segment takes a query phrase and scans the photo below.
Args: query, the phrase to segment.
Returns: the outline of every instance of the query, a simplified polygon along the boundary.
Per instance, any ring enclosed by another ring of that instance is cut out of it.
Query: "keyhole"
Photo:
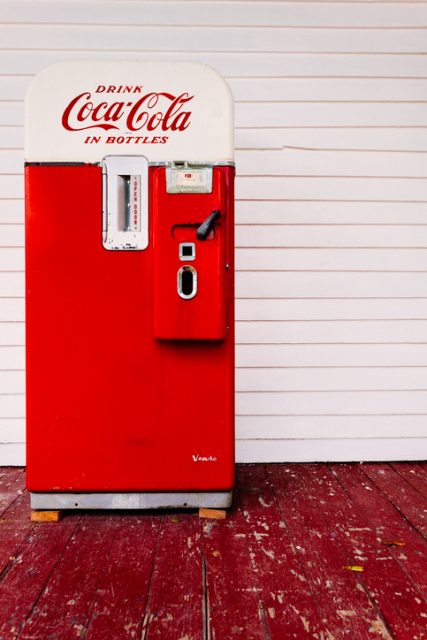
[[[185,265],[178,270],[178,280],[177,284],[178,292],[179,296],[184,299],[190,299],[194,297],[197,292],[197,273],[195,269],[189,265]]]

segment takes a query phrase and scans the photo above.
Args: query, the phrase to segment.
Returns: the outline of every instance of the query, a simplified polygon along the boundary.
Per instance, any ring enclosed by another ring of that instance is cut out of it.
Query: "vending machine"
[[[26,212],[27,394],[27,481],[33,509],[199,507],[223,508],[230,505],[234,480],[234,297],[233,214],[234,205],[233,100],[226,82],[212,68],[196,63],[170,62],[60,62],[37,75],[27,93],[25,162]]]

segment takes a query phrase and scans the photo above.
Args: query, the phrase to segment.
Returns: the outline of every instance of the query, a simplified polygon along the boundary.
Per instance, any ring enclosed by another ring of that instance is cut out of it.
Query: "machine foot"
[[[227,515],[225,510],[214,509],[204,508],[200,508],[199,511],[199,518],[218,519],[226,519],[226,515]]]
[[[63,512],[62,510],[49,510],[51,511],[43,510],[31,510],[31,522],[59,522],[62,516]]]

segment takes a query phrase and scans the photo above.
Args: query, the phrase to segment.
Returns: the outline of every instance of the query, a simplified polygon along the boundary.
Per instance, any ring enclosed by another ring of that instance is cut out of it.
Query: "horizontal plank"
[[[427,264],[427,249],[403,249],[381,248],[376,247],[363,249],[353,248],[338,249],[334,248],[313,248],[309,249],[297,248],[237,248],[236,253],[236,267],[238,271],[277,270],[284,270],[301,271],[308,270],[329,271],[388,271],[392,272],[407,271],[425,271]],[[2,250],[0,250],[0,265],[2,262]]]
[[[25,394],[9,395],[0,395],[0,418],[25,418]]]
[[[236,201],[236,224],[243,224],[324,224],[425,224],[427,220],[427,202],[368,202],[300,201],[285,200],[281,201],[264,200],[248,201]],[[11,223],[22,224],[24,220],[24,199],[0,199],[0,223]]]
[[[256,101],[260,102],[269,101],[306,101],[313,102],[325,100],[332,101],[417,101],[427,99],[427,79],[401,78],[290,78],[286,77],[272,78],[261,78],[254,80],[250,78],[229,78],[228,82],[236,101]],[[23,99],[28,84],[27,78],[4,78],[3,95],[9,99]]]
[[[427,320],[399,320],[329,321],[320,320],[316,321],[250,322],[236,322],[236,340],[238,344],[253,343],[319,343],[323,342],[332,343],[374,343],[378,344],[396,342],[418,343],[424,341],[427,335]],[[2,322],[0,328],[0,341],[3,346],[14,345],[23,345],[25,341],[25,327],[23,322]]]
[[[427,298],[427,275],[423,273],[355,273],[325,272],[321,273],[309,272],[268,271],[262,272],[237,272],[236,277],[236,297],[241,298],[336,298],[344,297],[379,298],[399,297],[400,298],[423,297]],[[23,293],[24,287],[23,278],[18,277],[22,274],[12,274],[13,278],[6,274],[0,274],[0,291],[4,290],[18,295]]]
[[[23,345],[25,342],[25,326],[23,322],[0,322],[0,344],[5,346],[10,345]],[[1,382],[0,385],[0,393],[2,389]]]
[[[8,371],[0,370],[0,393],[25,393],[25,371]],[[2,331],[2,327],[0,327],[0,335]],[[0,430],[1,428],[1,422],[0,424]]]
[[[9,296],[12,297],[20,297],[25,295],[25,280],[24,273],[19,273],[11,272],[1,273],[0,271],[0,296],[3,297]]]
[[[0,447],[0,465],[5,466],[24,466],[26,461],[25,448],[25,444],[21,443],[10,443],[6,444],[2,444]]]
[[[314,300],[302,299],[263,299],[259,300],[249,299],[236,301],[236,319],[248,321],[259,320],[331,320],[408,319],[427,319],[427,299],[406,299],[403,305],[400,300],[392,299],[371,299],[366,300],[356,299],[318,299]]]
[[[360,77],[423,77],[427,76],[427,61],[425,55],[416,53],[403,55],[395,54],[348,54],[344,55],[329,53],[268,53],[248,51],[242,52],[223,52],[218,50],[209,52],[201,51],[173,51],[173,60],[196,61],[211,66],[226,77],[274,77],[281,76],[294,77],[302,76],[313,77],[317,76]],[[3,50],[0,59],[0,74],[8,74],[12,73],[30,75],[37,73],[50,64],[68,60],[109,60],[113,57],[110,51],[69,50],[33,50],[30,56],[23,50]],[[114,59],[128,61],[131,54],[133,59],[154,60],[171,60],[171,53],[167,51],[150,51],[140,48],[144,45],[140,43],[134,51],[114,51]],[[334,4],[335,8],[341,4]]]
[[[23,299],[10,299],[0,298],[0,322],[9,322],[24,321],[25,317],[25,305]]]
[[[367,247],[404,247],[423,248],[427,247],[427,225],[410,225],[406,226],[400,225],[395,226],[389,225],[294,225],[241,225],[236,228],[236,247],[299,247],[303,248],[314,247],[354,247],[358,248]]]
[[[267,78],[239,78],[229,77],[228,82],[236,101],[264,102],[275,101],[305,101],[314,102],[326,100],[331,101],[421,101],[427,100],[427,79],[411,78],[311,78],[292,78],[286,77]],[[0,94],[3,100],[23,100],[33,76],[26,76],[0,75]]]
[[[427,367],[337,367],[309,368],[305,367],[297,368],[288,367],[284,368],[237,368],[236,373],[236,390],[246,392],[252,391],[256,392],[321,391],[327,392],[332,391],[391,391],[414,390],[427,390]],[[311,405],[307,403],[307,411],[311,413]]]
[[[427,459],[427,438],[403,438],[372,438],[299,440],[241,440],[236,442],[236,461],[241,463],[254,462],[307,462],[330,461],[384,461],[423,460]]]
[[[419,152],[415,153],[407,152],[374,152],[335,150],[327,151],[323,150],[295,149],[285,148],[279,151],[271,150],[256,151],[248,150],[236,152],[236,164],[239,176],[257,176],[261,175],[272,176],[343,176],[427,177],[427,153]],[[0,172],[7,173],[20,172],[22,165],[22,154],[18,152],[0,152]]]
[[[0,345],[0,370],[23,370],[25,367],[25,350],[23,346],[6,346]]]
[[[427,151],[427,128],[408,127],[404,128],[392,127],[372,127],[364,128],[359,126],[351,128],[332,125],[326,128],[314,127],[296,127],[270,128],[266,127],[257,129],[245,128],[236,128],[235,133],[235,143],[236,149],[271,149],[280,150],[284,147],[289,147],[307,149],[320,149],[327,150],[336,149],[355,150]],[[18,132],[14,136],[18,141]]]
[[[14,126],[10,127],[4,126],[1,127],[0,148],[5,149],[13,149],[20,150],[23,155],[24,139],[24,129],[22,125],[20,126]]]
[[[25,219],[25,208],[24,201],[23,197],[16,199],[10,199],[4,198],[0,199],[0,224],[5,223],[23,224]],[[0,133],[1,135],[1,128]]]
[[[397,180],[393,178],[362,178],[336,177],[254,177],[237,177],[236,184],[236,195],[237,199],[272,200],[283,199],[312,200],[397,201],[427,201],[427,178],[402,178]],[[21,175],[0,176],[0,192],[4,198],[22,198],[24,191],[24,181]]]
[[[362,416],[348,416],[344,419],[340,416],[238,416],[236,420],[236,440],[247,439],[256,439],[261,440],[276,439],[283,440],[308,439],[361,438],[394,438],[405,437],[410,438],[425,437],[426,415],[364,415]]]
[[[427,127],[427,115],[424,103],[396,102],[321,102],[313,103],[307,102],[279,103],[253,102],[255,103],[235,103],[235,124],[237,128],[257,128],[310,127],[400,127],[404,126],[415,127]],[[24,120],[24,107],[22,101],[0,102],[0,126],[8,126],[22,125]]]
[[[256,103],[239,103],[235,104],[236,128],[258,128],[309,127],[358,127],[375,126],[380,127],[427,126],[427,115],[424,103],[410,103],[392,102],[388,103],[360,102],[347,103],[343,102],[319,102],[271,103],[260,102]],[[20,123],[22,109],[19,102],[15,104],[16,112],[12,108],[6,109],[8,103],[2,103],[0,107],[0,122],[7,124]],[[7,117],[3,115],[3,109],[7,111]]]
[[[254,201],[244,200],[236,202],[236,224],[246,224],[335,224],[425,224],[427,220],[427,202],[342,202],[326,201],[258,200]],[[7,214],[13,201],[7,201],[3,203],[0,199],[0,217],[10,215],[10,222],[18,219],[19,211],[22,211],[22,203],[16,202],[16,210],[12,207],[12,214]]]
[[[356,366],[365,367],[372,366],[376,367],[381,366],[389,367],[398,366],[427,366],[427,344],[376,344],[336,344],[260,345],[238,345],[236,349],[236,367],[293,367]]]
[[[394,438],[374,439],[354,439],[286,440],[264,441],[254,440],[236,441],[236,461],[241,463],[246,462],[281,462],[285,461],[294,462],[331,460],[329,461],[390,460],[424,460],[427,456],[427,443],[425,438]],[[25,445],[20,443],[1,444],[0,451],[0,464],[4,466],[25,466]]]
[[[65,23],[86,24],[96,24],[191,25],[197,26],[214,24],[223,26],[262,25],[277,25],[301,27],[307,26],[324,27],[369,27],[373,26],[386,27],[417,27],[427,24],[427,8],[422,4],[414,2],[381,5],[376,3],[372,5],[367,4],[361,9],[357,3],[327,3],[269,2],[267,12],[263,2],[252,2],[240,3],[230,2],[219,5],[212,1],[202,2],[148,2],[113,1],[101,4],[76,1],[60,4],[46,0],[35,3],[28,0],[19,3],[3,0],[3,22],[60,24]]]
[[[208,26],[181,26],[177,29],[168,25],[151,26],[89,25],[82,29],[80,25],[63,25],[9,24],[0,26],[0,38],[5,49],[40,49],[40,42],[48,49],[75,49],[121,51],[138,50],[143,42],[144,49],[166,51],[217,51],[221,42],[221,51],[296,52],[340,52],[417,53],[425,51],[425,33],[423,29],[400,28],[398,38],[395,31],[380,28],[361,29],[357,28],[339,29],[323,28],[319,29],[282,27],[240,27],[236,29],[219,26],[210,26],[211,22]]]
[[[350,272],[325,272],[319,273],[313,272],[265,271],[261,272],[252,271],[236,273],[236,298],[350,298],[400,298],[427,297],[427,279],[425,273],[414,272],[410,273]],[[12,272],[0,273],[0,297],[22,297],[25,292],[24,274]]]
[[[251,129],[239,128],[235,130],[235,145],[237,150],[252,149],[267,149],[280,150],[285,147],[331,150],[331,149],[356,150],[426,151],[427,151],[427,129],[414,127],[404,128],[371,127],[367,128],[360,127],[356,128],[336,127],[321,128],[317,127],[306,128],[273,128]],[[19,150],[23,156],[24,132],[23,126],[2,126],[1,131],[0,148]],[[426,58],[426,74],[427,72],[427,56]]]
[[[282,368],[236,368],[236,390],[241,391],[300,391],[321,390],[325,391],[338,390],[410,390],[427,388],[427,367],[322,367],[288,367]],[[25,371],[8,370],[10,371],[0,371],[0,387],[2,393],[25,393]]]
[[[423,320],[351,321],[339,321],[309,321],[258,322],[250,321],[236,323],[236,340],[237,344],[300,343],[361,343],[422,342],[427,340],[427,321]]]
[[[0,444],[7,443],[24,443],[26,434],[25,431],[25,419],[6,419],[0,419]],[[1,457],[1,450],[0,455]]]
[[[427,178],[416,179],[406,178],[397,179],[393,178],[373,178],[369,179],[358,177],[353,178],[345,177],[339,178],[323,177],[237,177],[236,184],[236,198],[241,199],[264,199],[331,200],[375,201],[427,201]],[[20,197],[19,187],[16,192],[16,196]],[[17,180],[17,185],[21,184]]]
[[[257,345],[237,345],[236,352],[236,367],[282,367],[363,366],[427,366],[427,344],[421,344],[332,344],[313,344],[269,345],[265,344]],[[0,369],[23,369],[25,360],[24,347],[6,347],[0,346]]]
[[[338,391],[264,392],[237,392],[236,397],[236,415],[325,415],[382,414],[386,413],[395,414],[427,414],[427,390],[413,391]],[[18,407],[21,403],[17,402]]]
[[[25,229],[23,224],[0,224],[0,247],[15,247],[19,248],[24,246],[25,233]],[[2,181],[2,177],[0,175],[0,186]]]
[[[236,415],[324,415],[385,414],[427,414],[427,390],[421,391],[374,391],[370,392],[360,391],[327,391],[319,392],[315,391],[285,392],[236,392]],[[0,418],[25,418],[25,395],[21,395],[0,395]]]
[[[318,176],[375,176],[398,177],[427,177],[427,153],[418,152],[414,153],[408,152],[371,152],[335,150],[327,151],[323,150],[293,149],[285,148],[280,151],[272,150],[257,151],[253,150],[237,151],[235,157],[236,164],[239,175]],[[24,164],[24,155],[22,150],[0,150],[0,174],[14,174],[22,172]]]
[[[12,247],[6,248],[0,248],[0,271],[23,271],[25,266],[24,249]]]
[[[369,299],[366,300],[237,300],[237,318],[241,320],[308,320],[316,319],[320,320],[337,319],[403,319],[408,318],[427,319],[427,301],[420,299],[406,300],[404,307],[395,300],[379,300]],[[24,317],[24,301],[20,299],[0,299],[0,321],[22,321]]]

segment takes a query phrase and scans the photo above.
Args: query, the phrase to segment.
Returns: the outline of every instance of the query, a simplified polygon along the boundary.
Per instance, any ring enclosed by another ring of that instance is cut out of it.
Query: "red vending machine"
[[[234,320],[233,209],[234,205],[233,100],[226,82],[213,70],[201,64],[173,62],[67,62],[51,66],[35,78],[26,100],[26,261],[27,341],[27,479],[33,509],[196,507],[229,507],[234,479]]]

